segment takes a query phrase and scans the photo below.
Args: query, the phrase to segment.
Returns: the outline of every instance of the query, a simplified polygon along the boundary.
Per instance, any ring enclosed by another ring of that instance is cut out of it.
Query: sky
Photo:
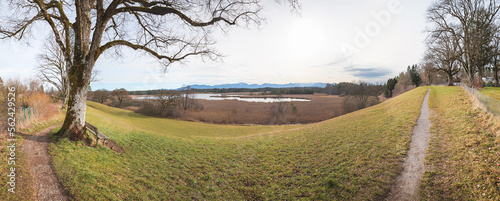
[[[194,56],[181,64],[170,65],[165,73],[156,59],[139,52],[125,50],[123,56],[119,58],[108,56],[99,58],[94,68],[99,71],[97,82],[90,84],[93,90],[104,88],[110,90],[123,87],[128,90],[165,89],[173,89],[186,85],[201,84],[210,85],[245,82],[251,84],[273,83],[277,84],[294,83],[334,83],[355,81],[386,82],[388,78],[395,77],[409,65],[420,63],[425,50],[424,41],[427,35],[425,29],[427,24],[426,11],[433,1],[429,0],[412,1],[404,0],[301,0],[300,14],[292,13],[287,5],[279,5],[270,0],[264,0],[264,9],[260,15],[267,20],[257,28],[232,27],[225,33],[217,33],[213,36],[216,41],[214,48],[225,56],[219,61],[203,60]],[[29,44],[11,40],[0,41],[0,77],[5,80],[12,78],[26,79],[36,77],[37,55],[41,53],[41,45],[46,37],[36,31],[48,28],[38,24],[34,29],[37,33],[28,40]]]

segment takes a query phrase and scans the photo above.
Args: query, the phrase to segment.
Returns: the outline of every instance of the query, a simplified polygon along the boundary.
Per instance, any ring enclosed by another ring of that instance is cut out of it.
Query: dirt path
[[[431,134],[429,130],[431,126],[429,118],[430,110],[429,112],[428,101],[430,90],[429,88],[424,98],[421,109],[419,118],[417,124],[414,128],[409,151],[404,163],[404,168],[401,174],[397,177],[395,185],[392,188],[386,200],[390,201],[397,200],[406,200],[410,201],[419,200],[420,181],[425,170],[424,165],[424,160],[426,151]]]
[[[57,178],[50,164],[51,159],[48,153],[48,145],[50,141],[48,134],[55,126],[53,126],[43,130],[35,135],[29,136],[24,143],[23,150],[28,160],[30,172],[33,177],[34,182],[35,196],[36,200],[40,200],[42,201],[49,200],[51,201],[68,200],[68,199]]]

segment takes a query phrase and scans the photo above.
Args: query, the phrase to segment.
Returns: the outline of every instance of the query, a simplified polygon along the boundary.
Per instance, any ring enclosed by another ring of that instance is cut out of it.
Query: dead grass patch
[[[219,124],[299,124],[319,122],[344,114],[343,108],[342,97],[334,96],[293,95],[286,97],[299,98],[306,98],[312,100],[307,102],[282,102],[283,116],[281,121],[275,121],[273,113],[273,109],[278,107],[279,103],[246,102],[234,100],[199,100],[197,101],[205,107],[200,111],[187,111],[183,113],[181,119],[195,121]]]

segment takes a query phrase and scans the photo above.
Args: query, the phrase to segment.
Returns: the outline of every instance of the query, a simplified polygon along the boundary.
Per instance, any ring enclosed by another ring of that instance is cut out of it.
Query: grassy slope
[[[32,200],[34,195],[32,185],[33,185],[32,178],[29,171],[26,157],[20,150],[22,149],[18,146],[24,142],[23,138],[17,135],[16,150],[15,152],[16,156],[16,163],[14,167],[16,170],[16,175],[15,179],[16,184],[15,189],[15,193],[7,192],[10,187],[7,183],[10,178],[6,175],[10,174],[10,170],[9,170],[12,166],[8,165],[8,158],[11,151],[6,147],[11,144],[7,141],[3,142],[5,136],[2,136],[0,146],[3,148],[0,152],[1,157],[0,162],[0,173],[1,177],[0,180],[1,184],[0,197],[3,200]]]
[[[490,117],[482,112],[473,109],[465,91],[461,88],[457,87],[433,87],[431,93],[429,105],[434,112],[432,119],[434,124],[432,130],[433,134],[428,152],[428,163],[433,169],[425,173],[422,185],[422,194],[424,199],[433,200],[500,200],[500,140],[496,139],[490,128],[495,128],[492,124],[488,122]]]
[[[486,87],[482,89],[479,91],[486,95],[496,99],[499,100],[500,100],[500,87]]]
[[[18,140],[16,143],[16,164],[13,166],[16,170],[16,184],[15,193],[8,192],[9,187],[7,183],[9,179],[6,175],[10,173],[8,162],[10,151],[7,147],[10,143],[6,141],[11,137],[7,137],[7,133],[0,134],[0,145],[2,148],[0,151],[1,158],[0,159],[0,182],[2,183],[0,193],[0,200],[11,200],[15,201],[24,200],[34,200],[34,185],[31,174],[28,168],[28,164],[27,157],[21,150],[26,137],[44,129],[45,128],[60,123],[64,117],[62,111],[60,114],[46,121],[35,123],[28,128],[21,130],[22,134],[17,132],[16,139]]]
[[[64,140],[51,145],[50,151],[53,156],[53,164],[65,187],[76,200],[95,200],[197,199],[224,200],[294,199],[302,198],[332,200],[359,199],[375,199],[385,195],[390,190],[390,186],[401,169],[401,162],[409,145],[412,128],[415,124],[426,88],[418,88],[382,104],[320,123],[304,126],[223,126],[154,118],[141,116],[128,111],[108,107],[94,103],[89,103],[88,111],[88,120],[124,148],[125,152],[120,154],[103,147],[97,149]]]

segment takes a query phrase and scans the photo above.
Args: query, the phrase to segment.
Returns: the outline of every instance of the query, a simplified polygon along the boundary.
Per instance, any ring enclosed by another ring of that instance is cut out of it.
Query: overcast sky
[[[314,82],[335,83],[349,81],[383,82],[405,70],[408,65],[419,63],[425,50],[426,9],[431,5],[432,0],[423,0],[417,1],[400,0],[303,0],[300,16],[290,12],[290,7],[265,2],[265,8],[261,14],[266,20],[259,29],[250,29],[239,27],[230,28],[228,33],[214,35],[217,42],[215,48],[225,56],[222,61],[203,61],[197,58],[192,58],[182,65],[171,65],[165,74],[155,59],[141,53],[126,50],[123,58],[101,57],[94,68],[100,71],[99,77],[100,81],[91,85],[93,90],[104,88],[111,90],[124,87],[129,90],[168,88],[177,88],[183,85],[200,84],[212,85],[217,84],[246,82],[251,84],[274,83],[280,84],[296,82],[307,83]],[[15,41],[0,41],[0,75],[3,79],[16,78],[24,79],[36,76],[36,55],[40,53],[40,45],[45,36],[31,38],[31,45],[21,45]],[[37,29],[45,29],[40,25]]]

